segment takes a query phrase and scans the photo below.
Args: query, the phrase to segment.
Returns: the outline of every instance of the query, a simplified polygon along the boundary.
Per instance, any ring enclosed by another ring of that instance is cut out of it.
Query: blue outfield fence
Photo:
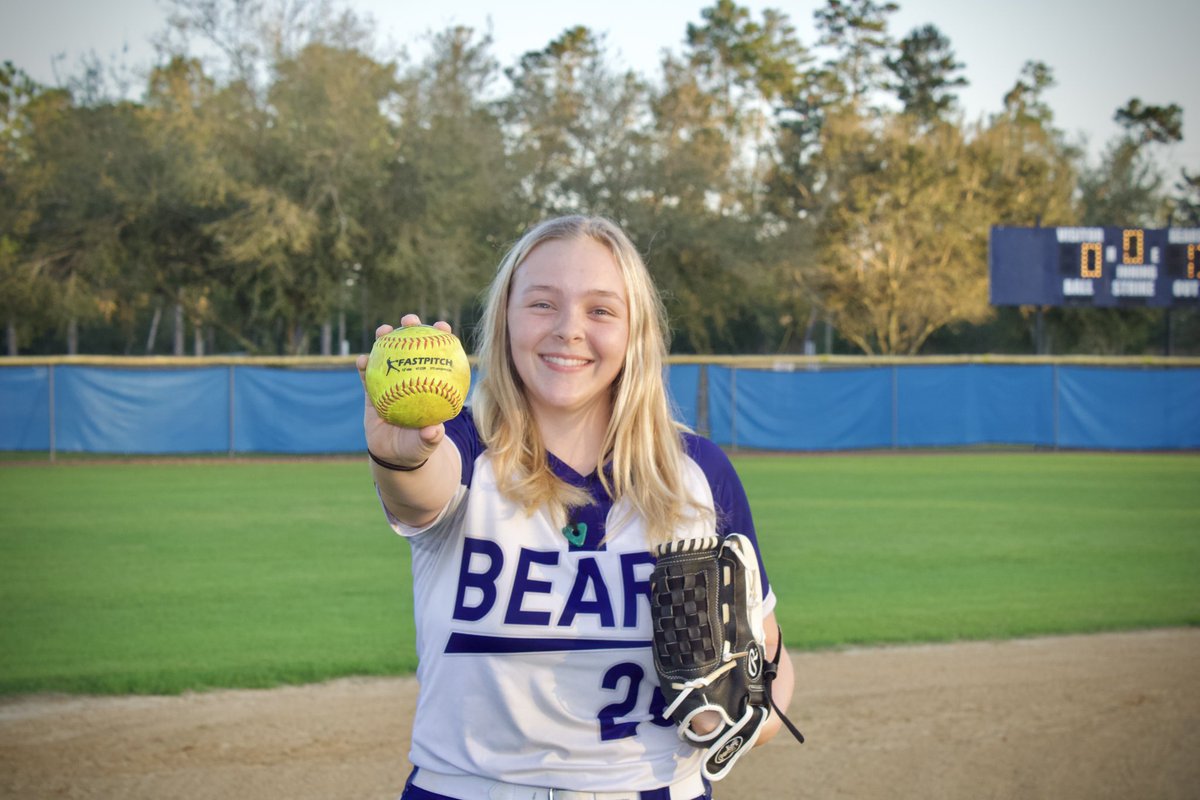
[[[852,358],[836,364],[794,362],[740,366],[728,359],[719,363],[672,363],[665,374],[679,419],[725,447],[785,451],[1008,445],[1090,449],[1175,450],[1200,448],[1200,365],[1093,365],[1064,363],[891,363],[858,365]],[[235,364],[166,367],[53,363],[0,366],[0,450],[150,454],[191,453],[335,453],[363,451],[361,383],[352,365],[274,366]]]

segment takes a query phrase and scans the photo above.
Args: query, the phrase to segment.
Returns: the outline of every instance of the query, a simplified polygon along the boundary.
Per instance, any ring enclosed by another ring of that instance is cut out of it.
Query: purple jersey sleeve
[[[728,457],[719,447],[706,438],[693,434],[684,434],[685,452],[701,469],[708,481],[714,500],[717,534],[722,536],[732,533],[744,534],[753,543],[759,564],[764,596],[770,591],[770,585],[758,543],[751,509],[741,480]]]
[[[459,415],[445,423],[445,434],[455,445],[459,451],[461,463],[461,484],[470,488],[475,463],[486,447],[481,440],[470,408],[464,407]]]

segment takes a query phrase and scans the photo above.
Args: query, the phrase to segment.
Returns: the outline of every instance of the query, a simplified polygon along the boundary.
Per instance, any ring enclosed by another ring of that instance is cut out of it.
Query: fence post
[[[52,463],[56,461],[56,425],[55,418],[56,414],[55,397],[55,365],[49,365],[48,380],[48,389],[49,393],[48,404],[49,430],[49,459]]]
[[[898,408],[898,367],[894,363],[891,368],[891,446],[893,450],[898,449],[898,427],[899,423]]]
[[[1061,390],[1060,386],[1059,365],[1056,363],[1052,365],[1052,388],[1053,442],[1053,449],[1058,450],[1060,446],[1060,394]]]
[[[730,403],[731,437],[731,449],[736,452],[738,448],[737,435],[737,419],[738,415],[737,404],[737,367],[731,365],[730,370]]]
[[[233,459],[235,452],[235,419],[234,415],[235,407],[235,367],[231,364],[228,368],[228,392],[229,396],[228,409],[228,429],[229,433],[228,444],[228,456]]]
[[[709,384],[708,380],[708,364],[699,364],[699,370],[696,401],[697,405],[696,420],[697,433],[707,438],[711,438],[711,430],[707,402]]]

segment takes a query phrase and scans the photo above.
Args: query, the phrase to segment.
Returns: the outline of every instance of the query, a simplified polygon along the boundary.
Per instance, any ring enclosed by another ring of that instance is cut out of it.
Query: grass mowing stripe
[[[342,462],[236,463],[4,466],[0,482],[0,691],[170,692],[218,686],[266,686],[356,674],[396,674],[415,668],[408,546],[385,528],[364,464]],[[1200,459],[1192,454],[932,454],[736,457],[751,498],[788,646],[825,647],[858,643],[948,640],[1200,623],[1200,512],[1195,501]]]
[[[779,617],[791,646],[822,647],[846,644],[988,638],[1200,623],[1200,508],[1195,501],[1200,462],[1194,455],[1099,454],[947,454],[889,456],[745,457],[736,460],[752,502],[771,581],[780,597]]]

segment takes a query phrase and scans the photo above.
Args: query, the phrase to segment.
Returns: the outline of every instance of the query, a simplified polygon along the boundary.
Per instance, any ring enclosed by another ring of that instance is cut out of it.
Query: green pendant
[[[563,528],[562,532],[567,540],[577,547],[582,546],[586,538],[587,530],[587,523],[579,523],[571,524]]]

